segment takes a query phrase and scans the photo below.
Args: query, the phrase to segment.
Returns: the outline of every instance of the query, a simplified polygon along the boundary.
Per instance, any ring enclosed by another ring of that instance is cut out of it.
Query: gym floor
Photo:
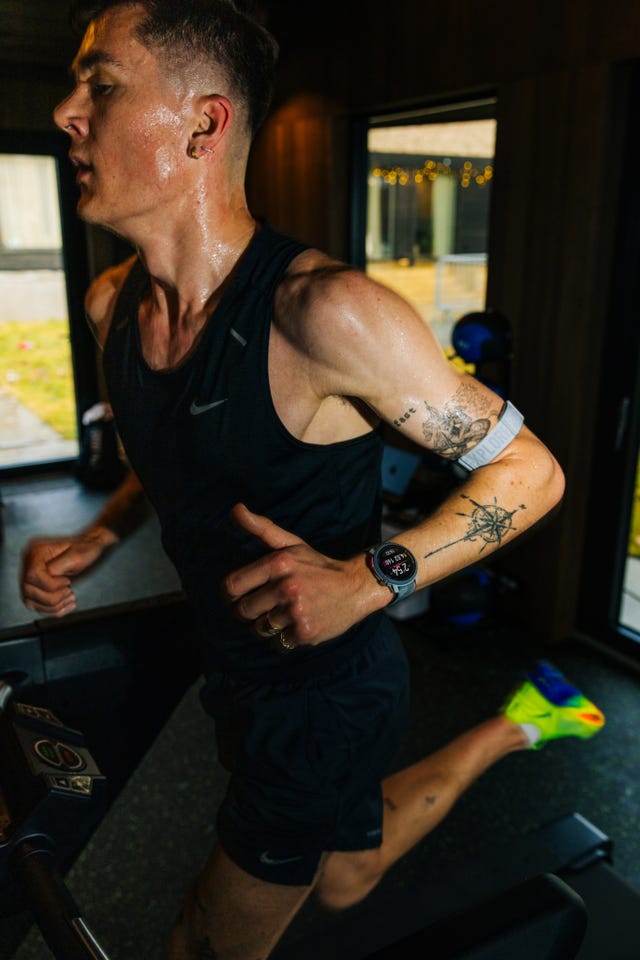
[[[413,702],[411,726],[394,767],[410,764],[497,710],[510,689],[540,656],[552,661],[604,710],[608,722],[601,733],[591,741],[564,740],[538,751],[511,755],[473,785],[442,824],[390,872],[372,897],[381,904],[387,895],[436,879],[443,868],[524,835],[558,818],[576,811],[612,839],[614,870],[640,892],[640,849],[638,775],[640,751],[640,674],[633,666],[610,657],[597,646],[571,640],[550,647],[543,638],[528,635],[523,625],[489,615],[472,627],[455,626],[430,612],[398,623],[412,666]],[[168,932],[188,882],[199,867],[214,838],[214,814],[227,778],[216,764],[211,723],[199,708],[197,682],[185,695],[68,874],[67,883],[88,922],[112,960],[160,960]],[[72,479],[3,484],[4,538],[0,546],[0,638],[29,619],[15,594],[20,548],[29,536],[81,527],[94,512],[103,495],[83,492]],[[153,517],[119,556],[82,584],[82,602],[98,607],[105,602],[120,602],[137,577],[137,591],[150,596],[175,589],[174,575],[157,549],[157,531]],[[0,919],[0,960],[47,960],[50,955],[35,926],[28,930],[29,916]],[[332,920],[309,906],[295,922],[288,939],[329,926]]]

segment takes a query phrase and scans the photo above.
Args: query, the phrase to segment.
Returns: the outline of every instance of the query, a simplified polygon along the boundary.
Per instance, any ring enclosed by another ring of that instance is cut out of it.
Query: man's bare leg
[[[382,784],[384,801],[383,842],[379,849],[357,852],[333,852],[328,855],[315,889],[316,898],[324,905],[333,909],[340,909],[353,905],[365,897],[394,863],[439,824],[465,790],[484,772],[509,753],[529,746],[529,741],[519,726],[502,715],[482,723],[457,738],[448,745],[413,765],[385,779]]]
[[[204,869],[189,891],[170,938],[167,960],[265,960],[311,891],[312,886],[290,886],[270,883],[251,876],[235,864],[218,845],[214,850]]]

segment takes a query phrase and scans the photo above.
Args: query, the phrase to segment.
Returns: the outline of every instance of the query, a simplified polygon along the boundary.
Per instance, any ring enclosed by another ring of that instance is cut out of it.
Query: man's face
[[[180,196],[181,174],[188,159],[190,125],[193,117],[188,106],[193,102],[184,79],[172,78],[163,70],[155,54],[135,39],[132,32],[141,15],[141,8],[133,6],[111,8],[88,28],[73,64],[76,86],[72,93],[54,110],[55,123],[70,134],[72,142],[70,156],[77,170],[76,180],[80,188],[78,212],[86,221],[102,225],[124,235],[135,235],[141,222],[157,222],[167,201]]]

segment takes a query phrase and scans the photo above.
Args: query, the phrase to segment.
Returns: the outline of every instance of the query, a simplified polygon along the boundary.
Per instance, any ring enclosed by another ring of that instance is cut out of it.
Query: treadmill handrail
[[[46,943],[57,960],[110,960],[84,919],[72,895],[58,871],[53,854],[44,838],[32,837],[18,843],[12,855],[12,866],[16,876],[23,885],[29,907]]]

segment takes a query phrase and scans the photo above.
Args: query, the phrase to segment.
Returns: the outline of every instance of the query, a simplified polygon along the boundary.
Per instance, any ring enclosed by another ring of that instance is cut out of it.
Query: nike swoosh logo
[[[190,413],[193,415],[199,415],[226,402],[228,398],[223,398],[225,399],[215,401],[211,403],[201,405],[197,404],[195,400],[192,401],[190,408]]]
[[[301,855],[283,859],[277,859],[271,857],[268,850],[262,852],[259,859],[261,863],[268,865],[281,865],[303,860]]]

